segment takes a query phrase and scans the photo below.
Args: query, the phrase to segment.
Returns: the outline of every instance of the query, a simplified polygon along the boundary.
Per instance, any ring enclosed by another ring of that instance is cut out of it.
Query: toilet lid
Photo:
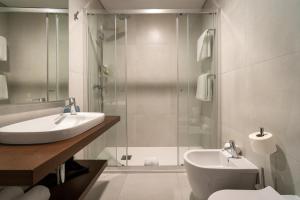
[[[260,190],[224,190],[218,191],[212,194],[208,199],[209,200],[264,200],[268,199],[277,200],[286,200],[282,196],[271,187],[269,187],[269,186],[265,188]]]

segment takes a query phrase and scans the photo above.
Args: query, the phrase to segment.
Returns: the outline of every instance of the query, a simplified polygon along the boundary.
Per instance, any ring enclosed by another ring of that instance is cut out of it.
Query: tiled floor
[[[103,173],[88,194],[84,200],[189,200],[194,199],[190,197],[191,191],[190,187],[188,182],[186,173],[122,173],[118,174],[114,173]]]

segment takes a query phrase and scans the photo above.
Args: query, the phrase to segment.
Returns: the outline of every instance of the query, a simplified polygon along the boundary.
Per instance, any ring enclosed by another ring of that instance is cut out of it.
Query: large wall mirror
[[[0,96],[0,105],[34,103],[60,101],[68,98],[68,82],[69,48],[68,17],[68,0],[6,0],[0,0]]]

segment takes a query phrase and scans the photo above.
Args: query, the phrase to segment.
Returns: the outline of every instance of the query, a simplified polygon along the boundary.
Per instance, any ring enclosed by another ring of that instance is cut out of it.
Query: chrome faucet
[[[69,97],[68,100],[69,104],[66,106],[70,108],[70,114],[72,115],[76,115],[77,114],[76,109],[76,101],[74,97]]]
[[[224,147],[224,150],[228,151],[231,155],[233,159],[234,158],[239,158],[238,152],[234,141],[233,140],[229,140],[228,143],[229,143],[229,147]]]

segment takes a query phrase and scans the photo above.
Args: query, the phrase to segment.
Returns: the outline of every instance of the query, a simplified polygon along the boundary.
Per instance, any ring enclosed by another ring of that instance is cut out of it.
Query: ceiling
[[[68,0],[0,0],[0,3],[4,4],[5,6],[12,7],[22,7],[47,8],[68,8]]]
[[[103,5],[106,9],[198,9],[202,8],[206,0],[101,0],[101,1]]]

